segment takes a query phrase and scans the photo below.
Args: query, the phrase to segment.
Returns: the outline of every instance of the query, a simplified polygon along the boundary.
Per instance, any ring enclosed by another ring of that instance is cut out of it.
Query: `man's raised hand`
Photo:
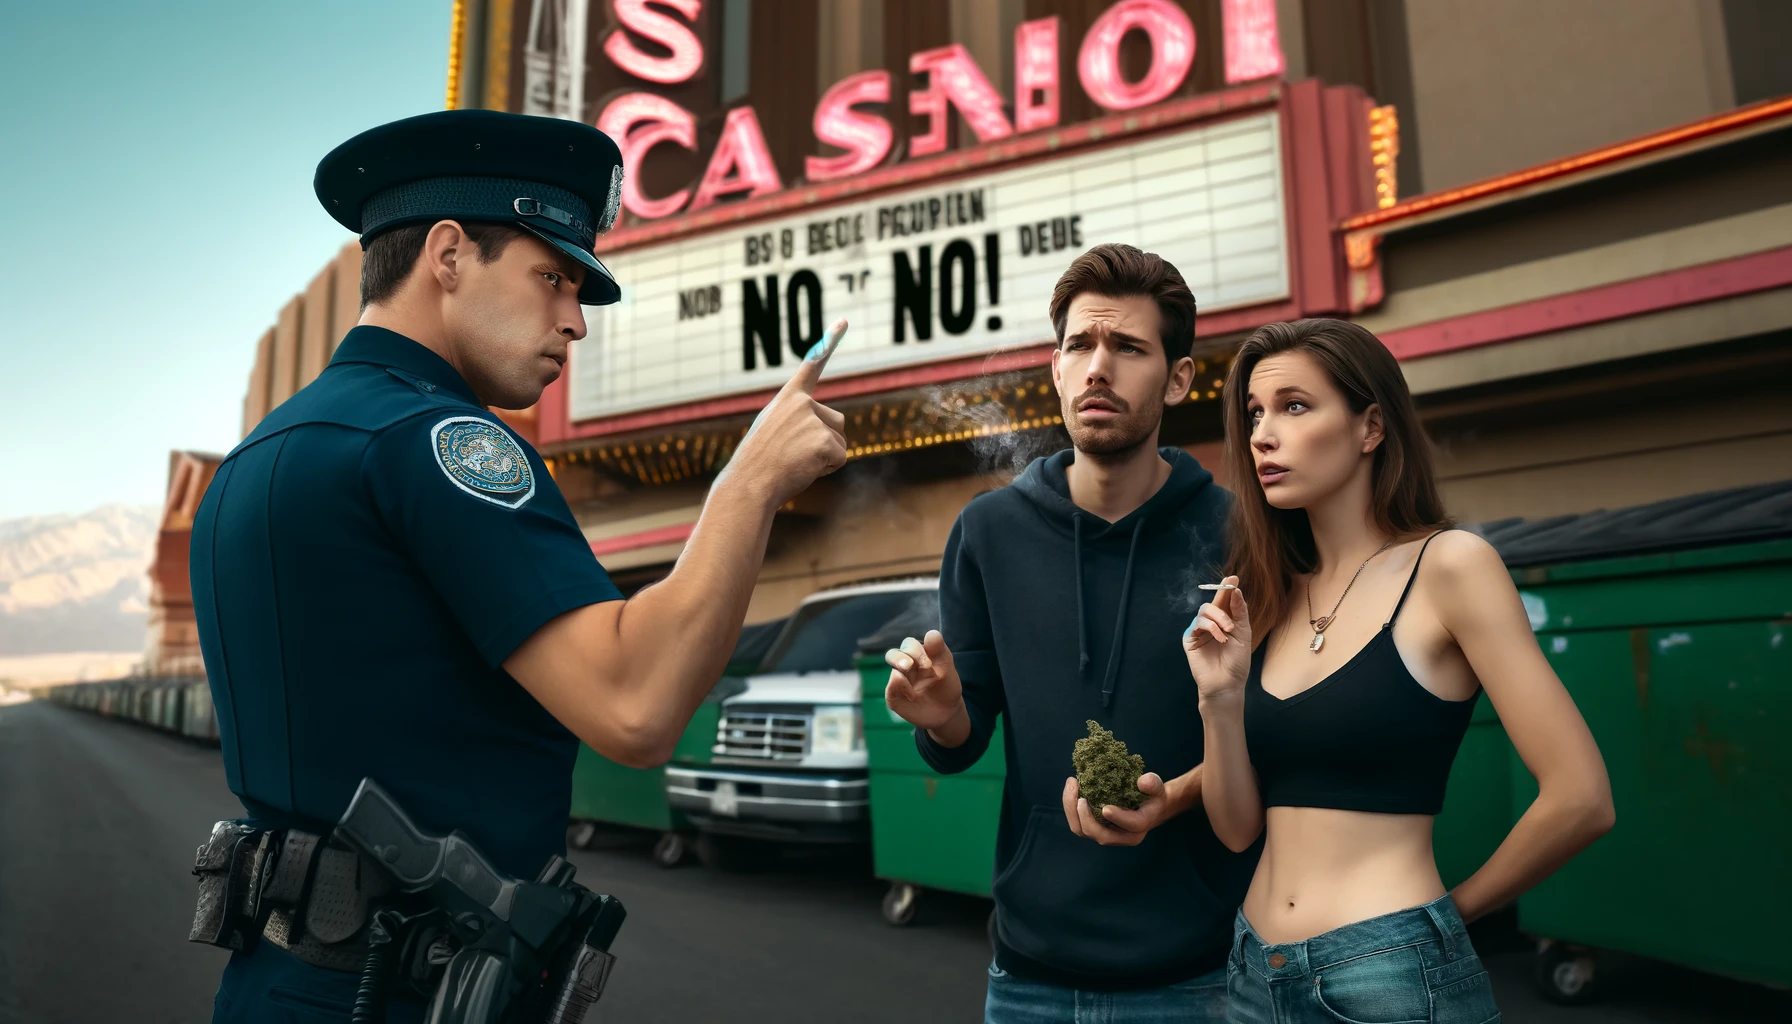
[[[901,647],[887,651],[886,662],[893,669],[886,690],[886,702],[890,710],[915,726],[935,732],[951,729],[960,724],[968,725],[968,716],[963,707],[962,688],[951,654],[939,630],[928,631],[922,640],[907,637]]]
[[[845,417],[812,397],[828,360],[846,331],[847,322],[840,318],[812,348],[791,377],[757,417],[731,459],[728,471],[765,486],[774,505],[781,505],[808,488],[815,480],[840,468],[846,462]]]

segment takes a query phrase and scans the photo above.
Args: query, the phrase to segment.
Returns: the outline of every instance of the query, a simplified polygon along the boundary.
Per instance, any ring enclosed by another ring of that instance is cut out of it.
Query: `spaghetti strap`
[[[1426,539],[1415,561],[1414,566],[1407,583],[1389,619],[1384,625],[1384,629],[1389,628],[1397,618],[1414,584],[1425,551],[1431,541],[1446,530],[1438,530]]]

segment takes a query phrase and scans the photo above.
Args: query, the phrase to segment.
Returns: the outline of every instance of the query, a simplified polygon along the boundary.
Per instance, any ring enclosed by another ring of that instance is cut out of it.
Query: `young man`
[[[1013,486],[978,497],[965,508],[950,535],[941,570],[942,629],[889,652],[888,706],[915,726],[919,753],[939,773],[963,772],[984,755],[998,715],[1006,715],[1007,777],[996,854],[997,949],[990,973],[985,1019],[992,1024],[1026,1024],[1092,1019],[1120,1022],[1221,1021],[1225,1005],[1225,969],[1233,921],[1255,861],[1224,849],[1199,808],[1202,725],[1180,642],[1202,581],[1215,580],[1229,498],[1186,452],[1156,446],[1164,409],[1185,399],[1193,379],[1194,297],[1172,264],[1128,245],[1097,246],[1073,262],[1055,287],[1049,310],[1058,340],[1052,372],[1074,448],[1033,462]],[[1087,720],[1098,720],[1143,758],[1149,772],[1138,783],[1147,800],[1137,811],[1090,807],[1066,772]]]
[[[226,969],[214,1008],[216,1022],[348,1021],[370,948],[368,916],[390,898],[384,868],[325,840],[363,778],[372,777],[431,832],[463,831],[503,873],[531,880],[563,846],[578,740],[619,763],[662,764],[735,646],[777,507],[846,461],[842,417],[810,397],[839,324],[767,406],[710,492],[702,515],[671,575],[626,601],[605,574],[537,453],[486,409],[532,406],[587,332],[580,305],[617,302],[621,291],[591,252],[597,233],[613,221],[622,177],[618,148],[595,128],[564,120],[463,109],[383,125],[342,144],[319,164],[315,189],[327,212],[363,239],[362,316],[318,379],[275,410],[224,460],[199,509],[192,537],[192,589],[230,787],[278,855]],[[423,1019],[425,1005],[389,970],[380,993],[390,1024]]]

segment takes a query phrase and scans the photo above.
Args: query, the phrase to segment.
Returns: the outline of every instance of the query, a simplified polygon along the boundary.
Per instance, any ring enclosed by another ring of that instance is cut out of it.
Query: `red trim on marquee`
[[[1756,104],[1563,159],[1465,185],[1458,188],[1417,196],[1383,209],[1344,219],[1337,227],[1343,232],[1383,226],[1389,223],[1619,162],[1685,143],[1752,126],[1784,116],[1792,116],[1792,96]]]
[[[694,529],[696,523],[686,523],[652,529],[625,535],[590,541],[590,547],[594,555],[598,556],[659,545],[687,541]]]
[[[1792,285],[1792,246],[1771,250],[1387,332],[1380,338],[1398,359],[1412,359],[1496,343]]]

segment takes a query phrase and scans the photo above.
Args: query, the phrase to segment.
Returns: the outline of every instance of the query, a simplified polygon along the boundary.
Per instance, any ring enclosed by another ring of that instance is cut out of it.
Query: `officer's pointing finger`
[[[828,361],[847,329],[847,321],[842,318],[835,321],[821,339],[814,344],[785,387],[786,391],[796,390],[806,394],[812,394]]]

